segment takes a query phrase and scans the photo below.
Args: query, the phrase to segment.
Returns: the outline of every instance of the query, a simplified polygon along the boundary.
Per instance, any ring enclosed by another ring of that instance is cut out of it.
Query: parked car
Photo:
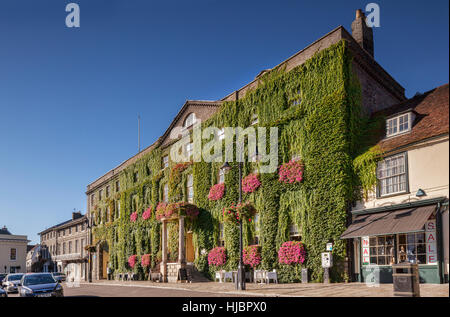
[[[53,272],[52,274],[56,281],[61,282],[66,281],[66,275],[64,273],[58,272]]]
[[[4,278],[8,275],[6,273],[0,273],[0,286],[3,287],[2,285]]]
[[[55,279],[51,273],[28,273],[23,276],[21,281],[19,285],[19,291],[20,297],[64,297],[63,288],[61,284],[57,281]]]
[[[18,283],[19,285],[21,278],[25,275],[22,273],[11,273],[10,275],[9,273],[3,281],[3,287],[6,292],[10,293],[14,292],[18,292]]]
[[[6,290],[5,292],[1,287],[0,289],[0,297],[8,297]]]

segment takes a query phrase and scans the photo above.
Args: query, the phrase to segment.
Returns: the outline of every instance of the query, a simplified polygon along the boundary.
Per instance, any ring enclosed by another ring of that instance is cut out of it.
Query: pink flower
[[[280,166],[279,171],[279,181],[282,182],[286,183],[291,184],[295,182],[301,182],[303,179],[303,174],[304,166],[301,162],[293,160],[290,161]]]
[[[131,222],[135,222],[137,220],[138,216],[137,212],[138,211],[134,212],[130,215],[130,220]]]
[[[244,248],[243,253],[243,263],[247,265],[249,265],[253,268],[257,266],[261,263],[261,257],[260,246],[256,245],[252,245]]]
[[[214,266],[218,267],[223,266],[226,262],[226,251],[225,247],[214,247],[208,254],[208,264]]]
[[[261,183],[258,178],[258,175],[256,174],[249,174],[249,175],[243,178],[242,181],[242,190],[246,193],[251,193],[255,191],[261,184]]]
[[[131,255],[128,259],[128,263],[131,268],[134,268],[135,264],[136,266],[137,259],[137,255]]]
[[[149,219],[151,217],[152,209],[151,207],[148,207],[144,212],[142,215],[142,218],[145,220]]]
[[[141,258],[141,263],[142,267],[148,267],[150,264],[150,256],[152,255],[148,254],[144,254]]]
[[[220,184],[213,185],[210,189],[209,196],[208,194],[208,199],[212,201],[220,200],[223,197],[225,189],[225,184],[223,183],[218,183]]]
[[[283,243],[278,252],[279,263],[286,264],[298,264],[304,262],[306,257],[306,252],[303,243],[298,241],[289,241],[284,243]]]

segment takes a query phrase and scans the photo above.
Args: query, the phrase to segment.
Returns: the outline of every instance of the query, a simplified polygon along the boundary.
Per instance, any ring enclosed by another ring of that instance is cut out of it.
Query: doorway
[[[187,232],[186,235],[185,243],[186,251],[186,262],[194,262],[195,258],[194,248],[193,243],[193,237],[192,232]]]

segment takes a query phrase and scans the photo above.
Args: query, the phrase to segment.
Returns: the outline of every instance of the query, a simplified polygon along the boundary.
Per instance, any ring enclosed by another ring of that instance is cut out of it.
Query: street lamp
[[[239,254],[240,254],[237,274],[236,289],[239,290],[246,290],[245,281],[245,269],[243,263],[243,232],[242,217],[239,220]],[[242,162],[238,162],[239,170],[239,199],[238,203],[241,204],[242,202]],[[225,173],[232,169],[228,162],[225,162],[221,168],[221,170]]]

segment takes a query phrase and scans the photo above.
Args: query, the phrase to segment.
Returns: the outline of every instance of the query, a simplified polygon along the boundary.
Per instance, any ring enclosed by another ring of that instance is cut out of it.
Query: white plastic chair
[[[221,271],[217,271],[215,274],[215,281],[218,280],[219,280],[219,283],[223,283],[224,279],[224,272],[222,269]]]
[[[266,275],[266,283],[269,284],[270,282],[270,280],[272,280],[277,284],[278,284],[277,273],[275,269],[271,272],[267,272]]]
[[[234,275],[232,271],[228,272],[226,272],[225,271],[223,280],[225,283],[227,279],[231,279],[232,282],[234,282]]]
[[[262,284],[265,282],[266,278],[265,273],[267,271],[261,270],[255,270],[254,273],[254,283],[258,283],[256,282],[261,281],[261,285]]]

